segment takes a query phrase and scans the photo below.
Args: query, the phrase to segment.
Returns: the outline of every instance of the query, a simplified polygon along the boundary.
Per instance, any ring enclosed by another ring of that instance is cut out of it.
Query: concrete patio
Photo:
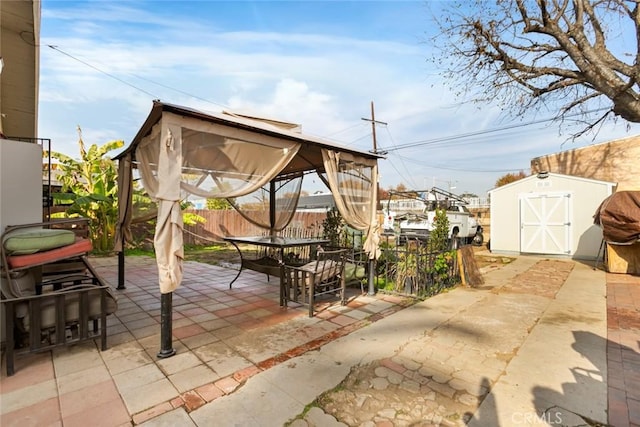
[[[100,352],[94,342],[42,353],[21,355],[16,358],[16,374],[7,378],[3,359],[1,379],[1,425],[46,425],[85,426],[90,418],[92,425],[112,426],[137,424],[178,407],[190,410],[233,391],[254,375],[400,310],[410,303],[409,299],[380,295],[372,297],[361,295],[360,287],[349,289],[349,304],[341,307],[337,298],[319,306],[320,312],[311,319],[305,306],[279,307],[279,280],[245,269],[229,290],[229,284],[238,271],[191,261],[185,264],[183,285],[173,294],[173,345],[177,355],[163,359],[156,358],[160,347],[160,295],[157,283],[157,266],[151,257],[126,257],[126,290],[114,291],[118,297],[118,312],[108,318],[108,350]],[[106,281],[114,287],[117,282],[117,258],[92,258],[92,262]]]
[[[476,289],[461,287],[414,304],[405,299],[381,295],[369,297],[354,288],[348,306],[328,302],[315,318],[309,318],[304,307],[279,308],[277,282],[246,270],[230,290],[228,286],[236,271],[194,262],[186,264],[184,285],[174,294],[174,345],[176,356],[158,360],[160,301],[154,260],[135,256],[127,262],[127,289],[119,292],[119,311],[110,318],[109,349],[101,353],[93,343],[18,358],[14,377],[1,376],[1,426],[57,425],[76,426],[171,426],[248,425],[281,426],[292,420],[295,427],[345,426],[332,415],[369,420],[348,425],[405,426],[413,413],[425,425],[443,426],[582,425],[640,426],[640,277],[606,273],[575,261],[520,257],[510,264],[485,273],[486,284]],[[340,384],[335,393],[350,393],[336,413],[326,406],[308,408],[309,403]],[[111,284],[116,284],[116,259],[98,258],[93,261]]]

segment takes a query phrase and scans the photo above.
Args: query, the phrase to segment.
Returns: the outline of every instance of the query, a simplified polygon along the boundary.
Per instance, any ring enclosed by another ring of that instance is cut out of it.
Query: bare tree
[[[577,117],[582,125],[579,135],[592,130],[608,118],[621,117],[629,122],[640,122],[640,16],[638,0],[500,0],[494,1],[479,0],[475,1],[448,2],[435,18],[440,32],[432,41],[439,50],[432,60],[443,69],[443,73],[458,95],[470,96],[474,101],[498,101],[503,108],[516,116],[532,109],[551,111],[561,121]]]

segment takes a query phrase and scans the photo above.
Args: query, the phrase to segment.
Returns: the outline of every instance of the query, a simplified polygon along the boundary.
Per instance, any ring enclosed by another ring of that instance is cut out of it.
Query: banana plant
[[[116,223],[118,216],[117,193],[117,168],[115,162],[106,154],[124,146],[124,140],[116,140],[108,142],[100,146],[93,144],[87,148],[82,138],[82,130],[78,127],[80,159],[75,159],[65,154],[53,151],[45,154],[58,161],[58,168],[60,172],[56,179],[62,184],[62,192],[53,194],[54,201],[60,204],[70,205],[62,215],[70,217],[79,216],[90,218],[89,235],[94,247],[97,252],[106,252],[112,249]]]

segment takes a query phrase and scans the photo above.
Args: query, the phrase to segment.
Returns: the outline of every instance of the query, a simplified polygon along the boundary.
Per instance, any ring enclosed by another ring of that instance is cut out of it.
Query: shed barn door
[[[554,254],[571,254],[571,212],[572,206],[570,193],[529,193],[519,195],[520,217],[520,252],[525,253]]]

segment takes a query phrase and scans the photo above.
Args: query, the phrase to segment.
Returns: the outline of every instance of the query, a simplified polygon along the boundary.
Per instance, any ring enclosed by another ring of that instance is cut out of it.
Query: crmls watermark
[[[557,411],[549,411],[539,414],[535,412],[514,412],[511,416],[511,421],[516,425],[562,425],[562,413]]]

